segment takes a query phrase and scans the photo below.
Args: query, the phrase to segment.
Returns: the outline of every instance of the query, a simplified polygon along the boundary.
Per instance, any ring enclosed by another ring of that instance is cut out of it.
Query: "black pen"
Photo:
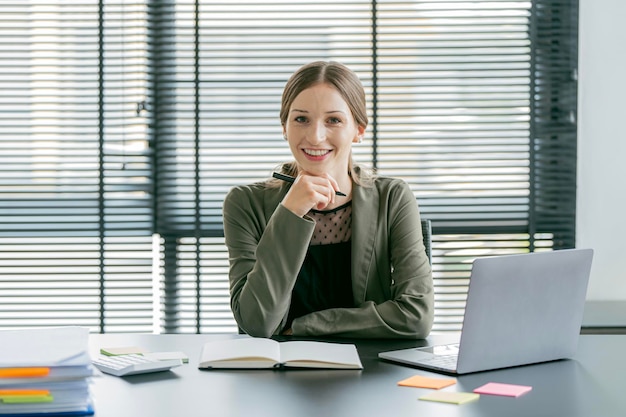
[[[277,172],[273,172],[273,177],[277,179],[292,183],[295,181],[295,178],[291,176],[283,174]],[[335,191],[336,196],[341,196],[345,197],[347,195],[339,191]]]

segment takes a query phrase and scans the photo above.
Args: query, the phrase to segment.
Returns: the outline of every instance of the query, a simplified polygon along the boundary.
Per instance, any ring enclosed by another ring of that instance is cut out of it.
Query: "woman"
[[[430,331],[433,319],[433,288],[431,268],[424,248],[417,202],[407,184],[399,179],[375,177],[356,165],[352,158],[352,144],[361,142],[368,123],[364,89],[356,74],[340,63],[319,61],[303,66],[292,75],[284,88],[280,116],[284,136],[296,161],[280,167],[281,173],[296,178],[291,182],[271,180],[233,188],[226,197],[223,208],[225,240],[229,251],[231,307],[239,327],[250,335],[260,337],[276,335],[361,337],[384,338],[425,338]]]

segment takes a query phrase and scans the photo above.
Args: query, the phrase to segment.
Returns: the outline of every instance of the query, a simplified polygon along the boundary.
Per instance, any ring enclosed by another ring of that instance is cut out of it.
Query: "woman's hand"
[[[333,177],[327,174],[320,176],[311,175],[310,173],[302,171],[295,180],[289,191],[285,196],[282,202],[282,205],[297,215],[302,217],[312,209],[323,210],[331,204],[335,204],[335,193],[339,188],[338,184]]]

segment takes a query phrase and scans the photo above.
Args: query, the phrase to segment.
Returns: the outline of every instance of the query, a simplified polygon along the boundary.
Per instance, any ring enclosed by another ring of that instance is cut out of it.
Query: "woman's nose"
[[[314,144],[320,143],[326,140],[326,129],[324,125],[322,124],[313,124],[309,133],[309,138],[308,138],[311,143]]]

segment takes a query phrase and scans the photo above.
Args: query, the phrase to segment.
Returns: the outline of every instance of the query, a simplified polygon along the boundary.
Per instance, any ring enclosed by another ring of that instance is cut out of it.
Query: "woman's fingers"
[[[315,209],[322,210],[330,204],[334,204],[335,200],[335,194],[336,182],[334,179],[326,177],[309,175],[306,173],[301,173],[294,182],[290,190],[283,200],[283,205],[302,218],[310,209]]]

